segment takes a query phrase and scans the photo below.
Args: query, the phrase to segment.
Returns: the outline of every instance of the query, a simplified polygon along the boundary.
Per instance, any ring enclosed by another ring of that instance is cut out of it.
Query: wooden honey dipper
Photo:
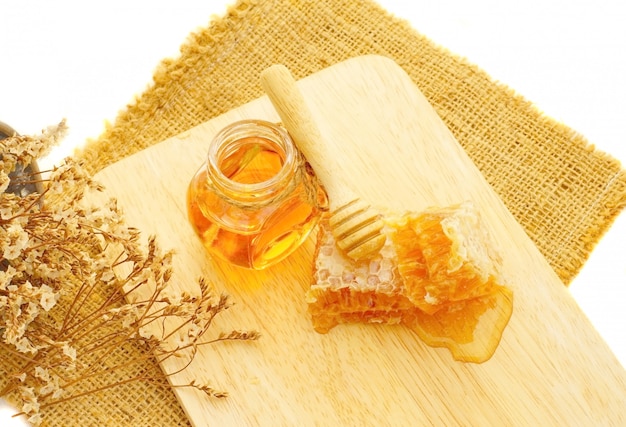
[[[296,146],[300,149],[320,180],[328,195],[331,215],[329,220],[330,226],[338,247],[344,251],[350,258],[357,260],[377,253],[385,243],[386,238],[381,231],[384,225],[379,213],[357,197],[353,191],[344,183],[336,179],[324,165],[335,161],[327,150],[327,146],[321,133],[315,122],[291,73],[284,65],[278,64],[265,69],[260,76],[262,86],[280,117],[283,124],[292,137]]]

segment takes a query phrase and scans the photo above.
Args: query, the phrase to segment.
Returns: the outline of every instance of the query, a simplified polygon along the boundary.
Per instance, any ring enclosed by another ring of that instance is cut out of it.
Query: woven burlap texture
[[[77,154],[95,172],[124,157],[179,133],[262,95],[259,73],[270,64],[284,63],[299,79],[345,59],[364,54],[378,54],[392,58],[406,71],[425,95],[563,281],[568,284],[582,266],[595,244],[626,204],[626,174],[618,162],[592,148],[582,136],[538,111],[531,103],[510,89],[493,81],[484,71],[431,42],[403,21],[392,16],[370,0],[316,0],[312,1],[280,0],[242,0],[231,7],[225,17],[213,21],[207,28],[190,35],[177,58],[163,61],[155,72],[153,84],[123,110],[102,135]],[[172,392],[140,383],[124,385],[93,397],[56,406],[47,411],[47,425],[110,425],[117,426],[188,425],[187,421]],[[158,366],[145,366],[151,375],[158,375]]]
[[[568,283],[579,270],[596,242],[626,203],[626,175],[618,162],[592,149],[584,138],[566,126],[544,115],[531,103],[508,88],[495,82],[482,70],[436,45],[401,20],[391,16],[371,1],[247,1],[236,4],[225,19],[215,21],[208,29],[192,35],[176,60],[164,61],[154,75],[154,84],[125,109],[98,140],[90,144],[81,155],[94,172],[121,158],[179,133],[262,95],[259,73],[272,63],[284,63],[298,79],[350,57],[372,53],[391,57],[407,72],[432,104],[476,164],[564,282]]]

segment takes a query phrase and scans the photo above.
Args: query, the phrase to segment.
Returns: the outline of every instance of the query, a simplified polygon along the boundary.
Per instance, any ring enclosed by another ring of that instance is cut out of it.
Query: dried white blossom
[[[48,369],[43,368],[39,366],[36,366],[34,370],[34,376],[46,382],[50,382],[50,375]]]
[[[71,361],[76,361],[77,356],[77,352],[75,348],[66,343],[62,346],[62,351],[64,355],[68,357]]]
[[[150,339],[154,337],[154,335],[152,331],[148,328],[144,326],[138,329],[138,332],[139,336],[145,339]]]
[[[29,240],[29,237],[20,224],[16,222],[12,222],[6,229],[6,234],[4,237],[3,247],[4,245],[3,259],[12,260],[18,257],[26,247]]]
[[[60,296],[59,292],[55,292],[50,286],[44,284],[39,288],[41,295],[40,302],[40,306],[46,311],[50,311],[56,304]]]
[[[36,354],[37,352],[37,347],[33,345],[29,339],[25,337],[22,337],[14,343],[15,347],[19,352],[27,354]],[[7,342],[9,342],[8,339]]]
[[[7,190],[10,183],[10,179],[8,174],[5,170],[0,170],[0,193],[4,193]],[[5,213],[0,211],[0,217],[5,218]]]
[[[31,424],[36,426],[41,424],[42,420],[43,422],[42,416],[40,413],[36,413],[28,418],[27,421]]]
[[[19,386],[18,390],[23,403],[21,409],[24,413],[28,415],[33,414],[38,414],[40,407],[37,396],[33,387],[23,386]]]

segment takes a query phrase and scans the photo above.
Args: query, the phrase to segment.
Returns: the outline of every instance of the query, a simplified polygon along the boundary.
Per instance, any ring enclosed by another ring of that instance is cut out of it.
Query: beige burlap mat
[[[626,174],[618,162],[590,147],[584,138],[566,126],[544,115],[529,102],[506,87],[496,83],[482,70],[429,41],[405,22],[390,15],[370,0],[242,0],[232,7],[224,18],[211,22],[209,27],[191,35],[182,47],[179,58],[162,62],[155,74],[153,84],[121,112],[113,124],[97,139],[76,155],[85,160],[91,171],[95,172],[128,155],[179,133],[262,95],[258,74],[272,63],[285,63],[298,79],[350,57],[372,53],[388,56],[401,65],[423,92],[561,278],[566,285],[576,275],[596,243],[626,204]],[[136,382],[121,386],[98,395],[50,408],[47,412],[48,425],[174,426],[189,424],[171,391]],[[150,375],[159,375],[158,366],[145,366]]]

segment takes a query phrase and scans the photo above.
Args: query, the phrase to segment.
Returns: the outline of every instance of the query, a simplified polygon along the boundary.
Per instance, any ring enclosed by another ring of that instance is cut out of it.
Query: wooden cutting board
[[[215,322],[215,330],[256,329],[263,335],[257,342],[233,342],[202,347],[189,368],[173,377],[172,382],[207,381],[231,394],[226,400],[212,400],[193,390],[177,389],[178,397],[194,426],[262,426],[503,425],[626,425],[626,373],[526,234],[507,209],[407,75],[390,59],[368,55],[334,65],[298,83],[337,160],[326,166],[374,205],[398,210],[418,210],[472,200],[480,210],[504,257],[504,273],[515,293],[514,312],[497,352],[488,362],[478,365],[455,362],[447,350],[427,347],[413,333],[400,326],[364,325],[340,325],[324,336],[316,333],[311,326],[304,297],[311,275],[313,236],[289,260],[262,272],[242,270],[209,258],[186,220],[185,187],[205,158],[209,141],[223,126],[242,118],[279,119],[265,96],[106,168],[97,177],[125,210],[128,223],[138,227],[145,235],[156,234],[162,246],[175,250],[175,285],[197,293],[196,278],[206,276],[218,290],[228,292],[237,304]],[[176,371],[186,360],[170,360],[161,367],[167,372]]]

